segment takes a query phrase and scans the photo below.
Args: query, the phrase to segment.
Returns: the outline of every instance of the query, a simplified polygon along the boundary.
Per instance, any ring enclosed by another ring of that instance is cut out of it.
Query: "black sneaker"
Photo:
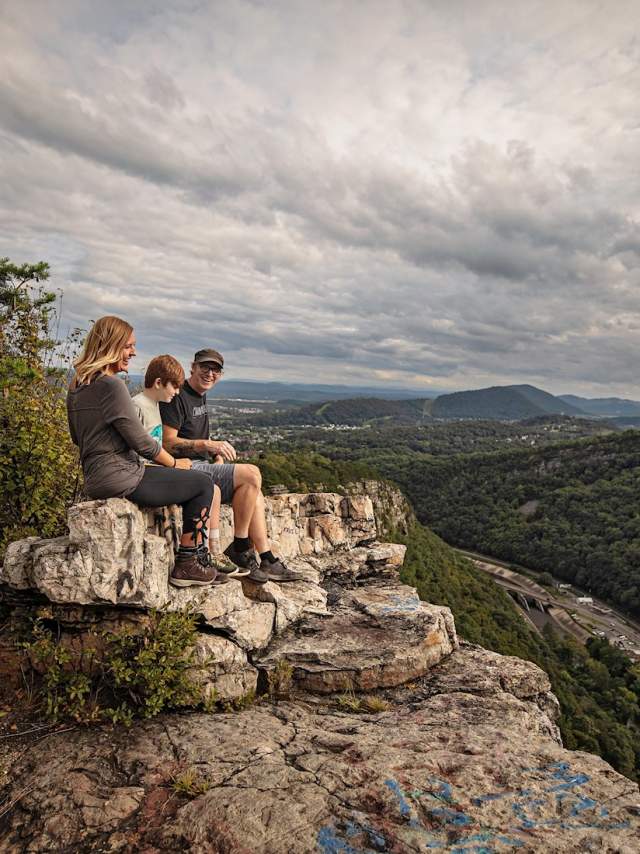
[[[233,542],[224,550],[224,554],[238,567],[249,570],[249,573],[246,579],[258,584],[266,583],[268,576],[259,566],[254,552],[252,548],[242,551],[236,550]]]
[[[304,575],[289,569],[279,558],[273,563],[264,558],[260,564],[260,570],[265,573],[270,581],[279,582],[289,582],[304,580]]]

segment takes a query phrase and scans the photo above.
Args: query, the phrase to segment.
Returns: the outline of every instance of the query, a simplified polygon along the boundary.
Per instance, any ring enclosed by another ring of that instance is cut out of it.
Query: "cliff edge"
[[[378,541],[373,504],[366,494],[283,495],[268,499],[268,519],[275,546],[305,578],[292,584],[258,586],[237,580],[216,588],[173,590],[167,583],[173,540],[181,524],[174,510],[145,513],[123,499],[88,502],[69,511],[69,536],[52,540],[28,539],[10,546],[0,579],[15,622],[38,608],[69,649],[77,651],[103,628],[143,625],[151,609],[190,609],[198,615],[198,679],[203,699],[238,700],[257,691],[258,701],[239,712],[167,714],[126,728],[97,727],[50,735],[15,763],[0,804],[0,850],[10,852],[163,851],[358,854],[379,851],[565,851],[636,852],[640,831],[639,788],[594,755],[564,751],[556,724],[558,708],[545,673],[532,664],[459,642],[449,609],[425,603],[398,578],[405,547]],[[225,516],[222,535],[230,538],[230,520]]]

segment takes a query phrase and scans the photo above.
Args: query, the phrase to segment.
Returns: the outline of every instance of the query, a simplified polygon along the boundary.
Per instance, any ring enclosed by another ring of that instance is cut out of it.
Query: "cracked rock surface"
[[[586,852],[634,854],[640,850],[640,794],[637,787],[596,756],[563,750],[557,725],[558,705],[545,674],[533,664],[459,642],[450,609],[420,601],[415,590],[398,581],[405,546],[377,542],[373,507],[387,507],[389,486],[371,494],[282,495],[267,500],[268,525],[276,549],[303,577],[294,583],[257,585],[235,579],[218,588],[176,590],[167,584],[176,532],[166,525],[175,508],[151,515],[122,499],[84,503],[70,510],[68,538],[23,540],[9,547],[0,580],[17,622],[37,606],[71,650],[81,650],[93,632],[144,628],[151,607],[192,608],[200,623],[193,671],[205,698],[240,699],[267,686],[285,699],[275,703],[265,697],[239,713],[176,713],[125,728],[96,727],[46,735],[13,765],[8,786],[0,794],[0,851],[12,854],[51,852],[197,852],[201,854],[369,854],[373,852]],[[386,527],[398,527],[406,510],[399,499],[386,514]],[[0,674],[8,679],[12,657],[0,647]],[[231,536],[228,512],[221,524],[223,542]]]
[[[545,675],[533,665],[465,645],[427,675],[408,687],[387,692],[388,709],[375,714],[342,713],[333,704],[303,696],[275,704],[266,702],[239,713],[174,715],[136,725],[130,730],[96,729],[52,736],[22,759],[6,801],[18,800],[0,824],[0,849],[4,852],[153,852],[176,851],[281,854],[455,851],[587,852],[637,853],[640,828],[638,787],[593,755],[563,750],[545,698],[550,689]],[[191,797],[174,793],[170,780],[188,771],[196,773],[208,789]],[[473,683],[470,691],[465,690],[465,677]]]
[[[293,679],[300,688],[320,693],[333,693],[345,690],[367,691],[380,687],[394,686],[423,675],[458,645],[455,629],[449,609],[421,602],[413,588],[396,583],[341,591],[327,615],[307,614],[279,638],[273,640],[266,654],[257,660],[258,667],[270,672],[279,662],[286,661],[293,669]]]

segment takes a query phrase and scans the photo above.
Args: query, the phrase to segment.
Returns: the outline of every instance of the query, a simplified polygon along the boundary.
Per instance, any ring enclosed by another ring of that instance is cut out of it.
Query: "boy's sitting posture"
[[[183,368],[175,358],[169,355],[160,355],[151,360],[147,369],[144,380],[144,390],[132,397],[132,402],[143,425],[152,437],[162,442],[162,424],[159,407],[159,402],[170,402],[179,391],[185,376]],[[191,467],[191,459],[176,459],[176,467],[184,469]]]
[[[185,379],[184,369],[173,356],[166,354],[154,358],[150,361],[145,374],[143,391],[133,396],[132,402],[143,425],[153,437],[162,442],[162,424],[159,407],[159,403],[169,403],[180,392],[180,388]],[[209,549],[216,569],[227,577],[239,577],[249,574],[249,570],[240,569],[222,553],[220,542],[219,522],[221,501],[221,494],[219,486],[214,486],[214,495],[210,513]],[[176,459],[176,468],[187,469],[192,468],[192,460],[187,458]]]

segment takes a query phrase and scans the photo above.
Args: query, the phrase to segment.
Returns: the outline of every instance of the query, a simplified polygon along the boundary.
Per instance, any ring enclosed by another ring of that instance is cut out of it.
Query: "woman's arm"
[[[180,469],[186,469],[191,468],[191,459],[177,459],[172,456],[165,450],[161,449],[160,453],[153,458],[153,462],[166,467],[174,467]]]
[[[106,377],[95,381],[101,383],[104,389],[101,399],[102,414],[106,422],[116,429],[127,445],[130,448],[146,459],[155,460],[169,455],[162,451],[161,444],[150,436],[141,423],[136,414],[135,409],[128,391],[123,381],[116,377]],[[173,463],[161,462],[162,465],[173,465]]]
[[[67,393],[66,405],[67,413],[67,417],[69,429],[72,441],[77,447],[79,443],[71,415],[70,400],[69,393]]]

